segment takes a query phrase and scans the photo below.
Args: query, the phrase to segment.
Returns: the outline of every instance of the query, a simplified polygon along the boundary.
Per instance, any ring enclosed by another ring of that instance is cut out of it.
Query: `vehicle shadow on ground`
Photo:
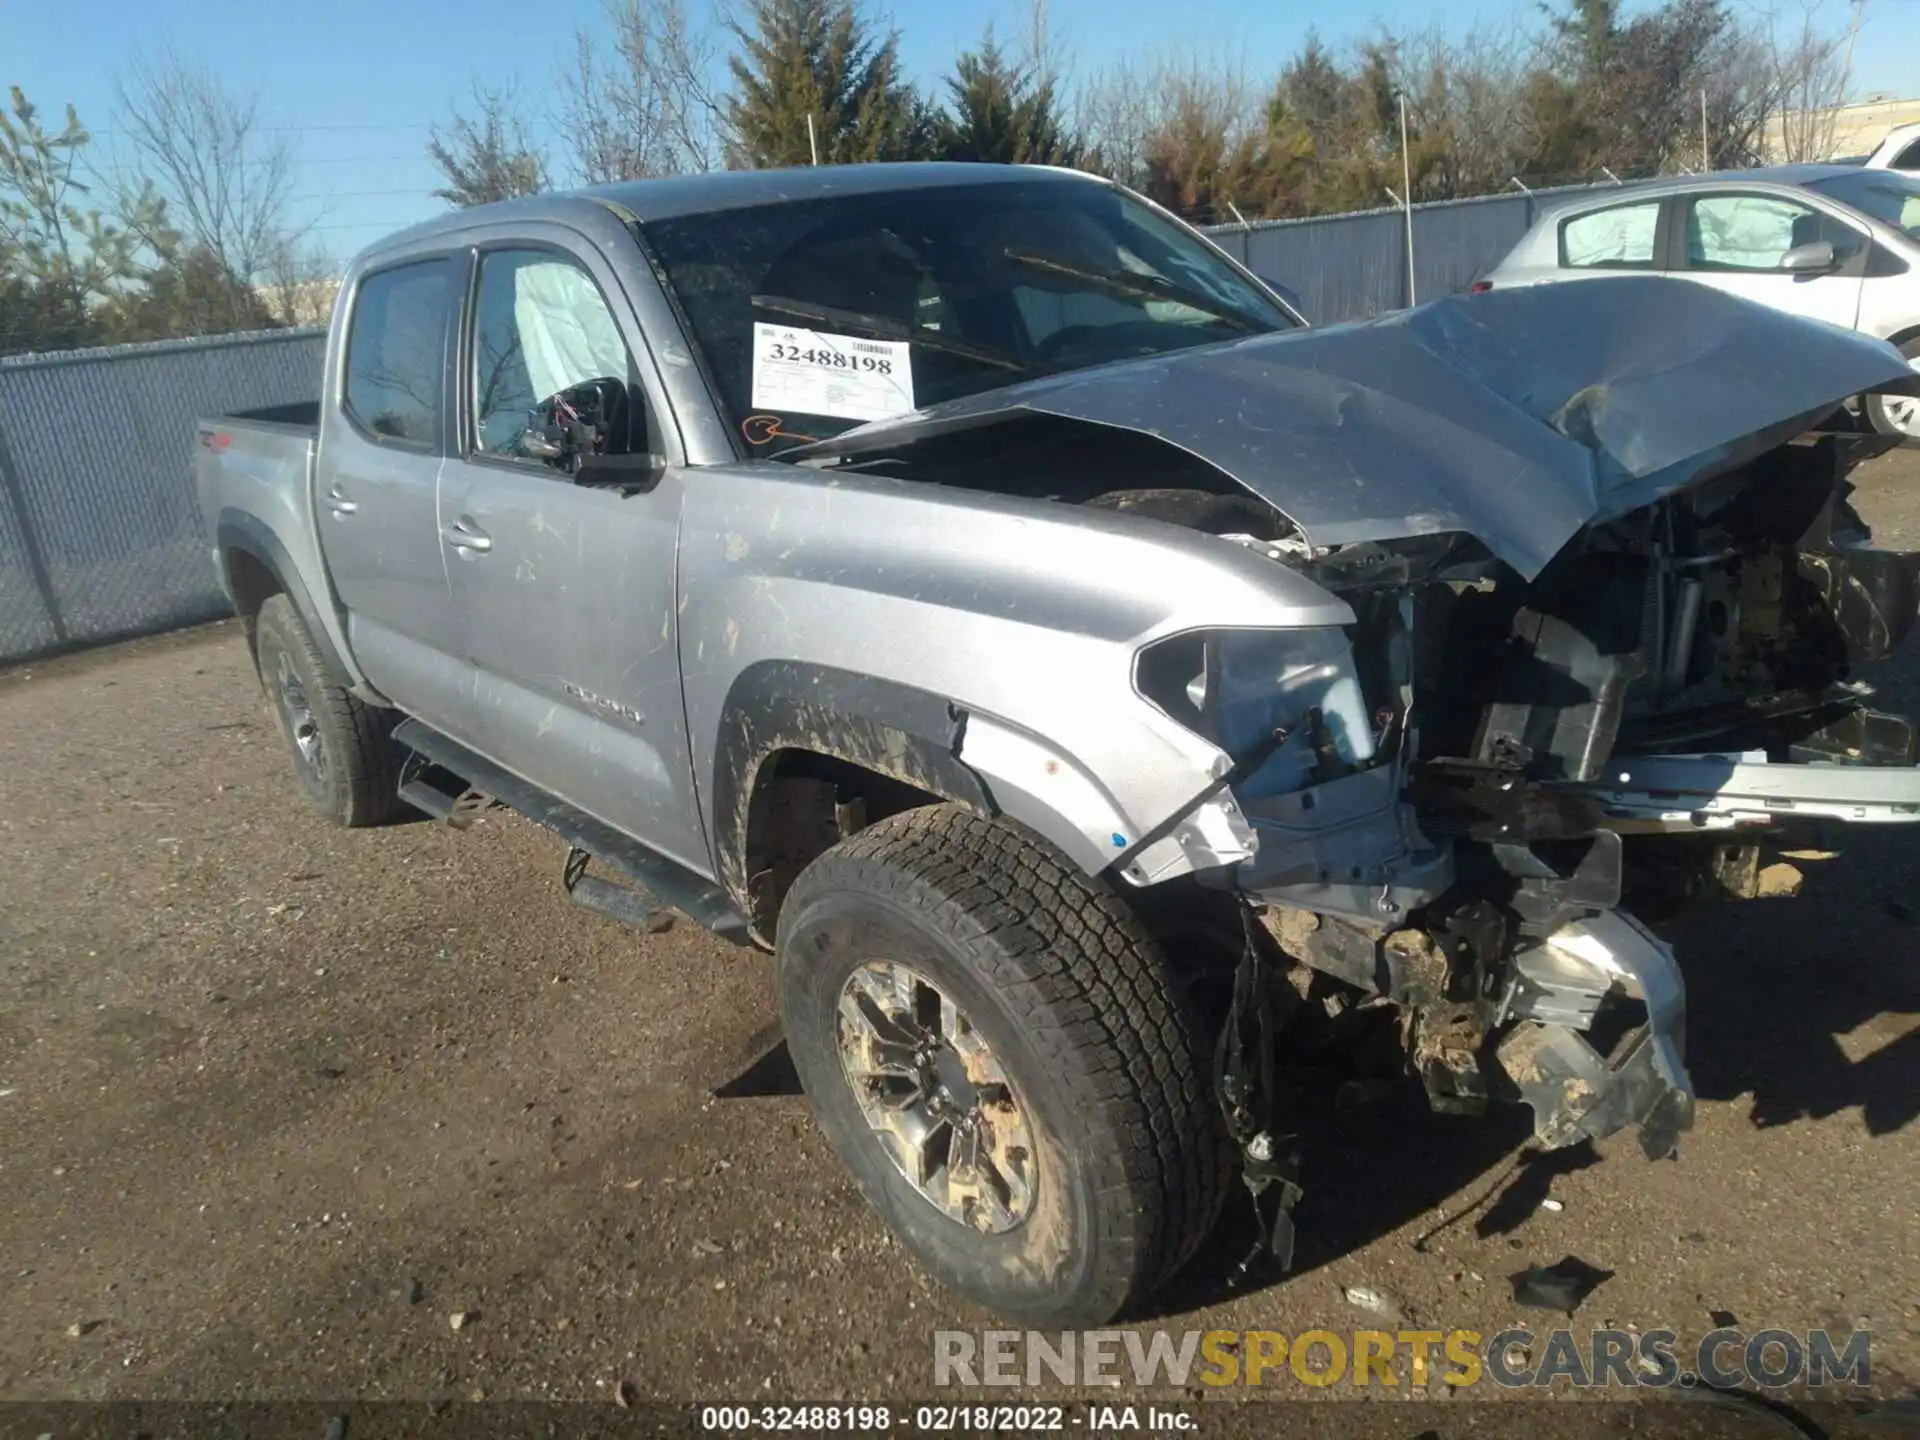
[[[1920,1118],[1920,1026],[1877,1026],[1862,1036],[1853,1032],[1883,1018],[1920,1015],[1920,969],[1913,960],[1920,943],[1920,921],[1904,899],[1920,866],[1920,836],[1855,832],[1827,835],[1835,860],[1803,864],[1807,887],[1798,901],[1760,901],[1709,908],[1689,918],[1671,934],[1688,983],[1688,1064],[1701,1098],[1729,1102],[1750,1096],[1749,1119],[1757,1126],[1774,1126],[1858,1109],[1868,1135],[1890,1135]]]

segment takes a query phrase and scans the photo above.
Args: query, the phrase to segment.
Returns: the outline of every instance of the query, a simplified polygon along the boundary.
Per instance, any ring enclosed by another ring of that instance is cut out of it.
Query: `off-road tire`
[[[1210,1045],[1157,942],[1111,886],[1081,874],[1043,839],[1015,824],[940,806],[907,811],[860,831],[811,862],[784,899],[778,934],[778,998],[790,1054],[824,1133],[867,1197],[909,1249],[946,1285],[999,1314],[1040,1327],[1094,1327],[1138,1307],[1191,1256],[1216,1220],[1232,1174],[1231,1150],[1212,1097]],[[874,959],[908,965],[952,997],[1002,1063],[1032,1127],[1038,1174],[1031,1213],[1004,1234],[981,1234],[936,1208],[893,1163],[867,1123],[840,1059],[837,1003],[849,974]]]
[[[389,823],[404,811],[397,794],[400,758],[391,734],[401,716],[395,711],[366,704],[349,693],[347,678],[323,655],[286,595],[273,595],[262,605],[254,624],[254,655],[270,713],[286,744],[299,787],[313,808],[333,823],[347,828]],[[276,687],[282,656],[300,685],[327,763],[320,770],[310,763],[297,743]]]
[[[1887,396],[1870,395],[1863,398],[1863,413],[1870,427],[1880,435],[1901,437],[1901,444],[1907,448],[1920,448],[1920,438],[1894,424],[1886,413]],[[1911,363],[1920,364],[1920,335],[1906,340],[1899,348]]]

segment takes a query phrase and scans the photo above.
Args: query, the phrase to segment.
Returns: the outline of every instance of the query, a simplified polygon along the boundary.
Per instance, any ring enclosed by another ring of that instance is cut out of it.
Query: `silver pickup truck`
[[[1842,401],[1920,384],[1889,346],[1712,292],[1625,279],[1444,301],[1365,324],[1310,331],[1282,297],[1169,214],[1104,181],[1044,169],[909,165],[675,178],[476,208],[418,226],[359,255],[340,291],[317,404],[200,422],[199,486],[216,556],[308,800],[344,826],[503,804],[557,831],[574,899],[647,930],[679,915],[775,954],[785,1037],[821,1127],[884,1219],[944,1282],[1028,1323],[1095,1324],[1139,1304],[1196,1250],[1240,1177],[1271,1259],[1286,1262],[1302,1175],[1288,1050],[1360,1018],[1448,1112],[1524,1100],[1550,1147],[1631,1129],[1657,1158],[1691,1122],[1681,973],[1645,920],[1694,897],[1788,889],[1771,849],[1802,820],[1920,821],[1914,726],[1873,710],[1857,669],[1894,649],[1915,617],[1920,559],[1873,549],[1843,498]]]

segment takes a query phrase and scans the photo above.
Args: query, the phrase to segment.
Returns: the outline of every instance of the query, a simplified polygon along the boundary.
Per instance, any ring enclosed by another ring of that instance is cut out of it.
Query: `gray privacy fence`
[[[193,487],[194,421],[204,415],[310,400],[319,390],[325,333],[317,329],[258,333],[0,359],[0,662],[199,622],[225,613]],[[1408,304],[1406,229],[1402,211],[1388,209],[1340,216],[1215,228],[1213,238],[1257,273],[1292,289],[1315,324],[1357,319]],[[1414,208],[1415,281],[1422,300],[1459,291],[1499,260],[1547,205],[1577,189],[1428,204]]]
[[[210,541],[198,511],[193,480],[195,420],[204,415],[312,399],[319,393],[325,332],[299,329],[0,359],[0,662],[205,621],[228,611],[212,570]]]
[[[1391,208],[1334,216],[1209,228],[1210,237],[1261,277],[1289,288],[1300,298],[1307,319],[1317,325],[1362,318],[1405,307],[1409,302],[1406,219],[1402,210]],[[1414,273],[1419,301],[1460,292],[1503,258],[1546,208],[1594,188],[1582,186],[1415,205],[1413,209]]]

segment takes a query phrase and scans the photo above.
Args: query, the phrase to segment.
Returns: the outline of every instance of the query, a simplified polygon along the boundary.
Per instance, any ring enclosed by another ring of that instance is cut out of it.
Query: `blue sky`
[[[68,100],[109,146],[114,74],[137,45],[161,43],[214,70],[235,90],[259,96],[265,122],[295,132],[299,143],[298,210],[318,223],[317,238],[343,256],[394,228],[445,208],[429,194],[437,179],[424,154],[429,125],[467,95],[470,78],[517,83],[523,104],[537,110],[553,97],[554,76],[579,26],[595,21],[599,0],[130,0],[9,1],[0,20],[0,85],[19,83],[53,121]],[[1425,0],[1368,0],[1340,9],[1298,0],[1049,0],[1049,28],[1083,74],[1127,55],[1233,56],[1257,80],[1274,73],[1313,23],[1335,45],[1380,26],[1422,28],[1437,9]],[[992,21],[1006,40],[1023,33],[1027,0],[893,0],[884,6],[902,33],[903,58],[916,80],[931,80]],[[1920,0],[1867,0],[1854,67],[1854,93],[1920,91]],[[1450,28],[1534,11],[1528,0],[1511,5],[1496,3],[1446,8]],[[1845,0],[1820,0],[1829,16],[1845,18]],[[1796,19],[1803,0],[1784,0]]]

